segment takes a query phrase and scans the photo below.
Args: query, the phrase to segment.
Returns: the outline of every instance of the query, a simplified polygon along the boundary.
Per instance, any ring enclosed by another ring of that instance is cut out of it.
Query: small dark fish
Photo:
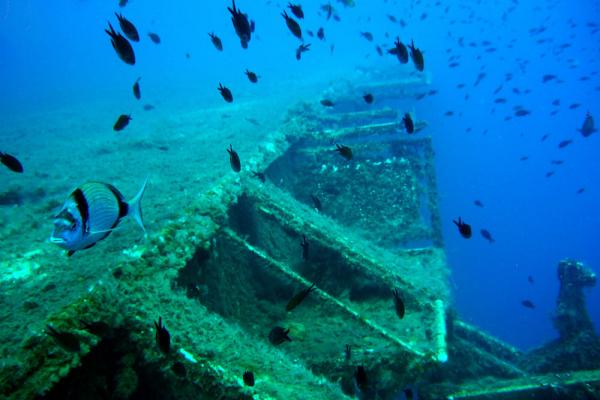
[[[173,373],[177,376],[181,378],[185,378],[187,374],[187,370],[185,366],[182,362],[178,361],[172,364],[171,369]]]
[[[257,126],[261,126],[261,125],[258,120],[254,119],[255,118],[245,117],[245,120],[252,124],[253,125]]]
[[[137,100],[141,99],[141,92],[139,82],[141,78],[140,76],[135,82],[132,88],[134,96]]]
[[[255,378],[253,372],[249,371],[246,370],[243,374],[243,380],[245,385],[248,386],[254,386],[255,382]]]
[[[570,140],[563,140],[558,144],[558,148],[564,148],[571,144],[574,141]]]
[[[170,333],[162,323],[162,318],[159,316],[159,320],[154,322],[155,328],[156,329],[155,336],[156,342],[159,348],[164,354],[168,354],[170,350]]]
[[[233,102],[233,96],[230,90],[226,87],[219,83],[219,85],[218,89],[222,96],[225,101],[229,103]]]
[[[146,111],[150,111],[156,108],[155,107],[155,106],[151,104],[145,104],[143,107],[144,110]]]
[[[474,203],[474,205],[482,208],[484,207],[484,204],[479,200],[475,200]]]
[[[315,284],[314,283],[309,287],[304,289],[294,295],[289,301],[286,306],[286,311],[290,312],[300,304],[314,289]]]
[[[495,239],[494,239],[489,231],[485,229],[481,229],[480,232],[482,237],[490,243],[494,243],[495,241]]]
[[[258,82],[258,78],[257,74],[253,72],[246,69],[245,73],[247,76],[250,82],[255,83],[257,83]]]
[[[301,60],[301,54],[310,50],[310,44],[301,44],[296,50],[296,58],[297,60]]]
[[[458,220],[453,220],[453,222],[458,228],[459,232],[463,238],[467,239],[471,238],[472,234],[472,229],[470,225],[461,220],[461,217],[459,217]]]
[[[530,111],[523,109],[519,109],[515,111],[515,116],[521,117],[524,116],[530,115],[531,113]]]
[[[119,0],[119,6],[121,7],[125,7],[127,5],[128,1],[129,0]]]
[[[414,131],[414,123],[409,113],[405,113],[405,114],[402,119],[402,121],[407,132],[407,133],[412,134]]]
[[[551,160],[551,164],[556,165],[561,165],[565,162],[562,160]]]
[[[586,188],[583,187],[579,188],[576,192],[576,194],[580,194],[584,193],[585,189]]]
[[[161,40],[158,34],[151,32],[147,34],[148,35],[151,41],[156,44],[160,44],[161,42]]]
[[[113,127],[114,132],[115,131],[120,131],[124,129],[132,118],[128,115],[123,114],[118,117],[118,118]]]
[[[555,75],[549,74],[547,74],[542,77],[542,82],[545,83],[549,81],[554,80],[557,78]]]
[[[542,142],[546,140],[549,136],[549,134],[545,134],[541,137],[540,141]]]
[[[398,37],[397,37],[394,43],[394,47],[387,52],[390,54],[392,54],[396,56],[400,63],[404,64],[408,62],[408,56],[409,58],[407,47],[402,43]]]
[[[411,43],[408,47],[410,50],[410,55],[417,70],[419,71],[423,71],[424,69],[424,59],[422,51],[414,46],[414,42],[412,40]]]
[[[367,32],[360,32],[360,35],[367,40],[371,42],[373,41],[373,36],[371,32],[365,31]]]
[[[288,334],[290,331],[289,329],[285,329],[281,327],[277,326],[276,325],[270,332],[268,336],[270,342],[274,345],[279,345],[284,342],[287,341],[292,341]]]
[[[362,392],[364,392],[367,387],[368,381],[366,372],[364,366],[361,365],[356,367],[356,369],[354,373],[354,381],[357,388]]]
[[[335,151],[339,152],[339,154],[347,160],[351,160],[353,158],[353,154],[351,149],[348,147],[344,145],[342,145],[336,144],[336,148]]]
[[[247,49],[249,40],[251,39],[251,33],[254,32],[254,22],[250,22],[248,18],[247,14],[242,13],[240,9],[236,9],[235,0],[232,0],[232,7],[227,7],[232,16],[232,22],[236,33],[240,39],[241,44],[242,48]]]
[[[535,307],[534,303],[532,301],[528,300],[525,300],[521,301],[522,306],[526,307],[524,308],[534,309]]]
[[[351,345],[347,344],[345,346],[345,358],[346,362],[350,361],[351,359],[351,353],[352,355],[351,349]]]
[[[288,3],[288,7],[294,15],[295,16],[300,19],[303,19],[304,17],[304,13],[302,9],[301,5],[297,4]]]
[[[302,33],[300,25],[292,18],[287,15],[286,11],[282,11],[284,12],[281,14],[284,18],[287,26],[291,33],[296,37],[301,40],[302,40]]]
[[[553,171],[548,171],[545,175],[546,178],[548,178],[554,175],[556,173]]]
[[[395,309],[397,316],[402,320],[405,314],[405,306],[403,301],[400,296],[399,291],[396,287],[392,292],[393,293]]]
[[[574,103],[570,105],[569,108],[570,109],[575,109],[579,107],[580,107],[581,104],[577,103]]]
[[[221,39],[216,35],[213,33],[208,33],[209,37],[210,37],[211,41],[215,48],[219,51],[223,51],[223,47]]]
[[[53,338],[56,344],[64,350],[70,352],[80,352],[80,341],[77,335],[67,332],[63,331],[59,331],[50,325],[47,325],[46,328],[45,333]]]
[[[326,107],[333,107],[335,105],[334,102],[328,99],[324,99],[320,101],[321,104]]]
[[[20,161],[15,157],[9,154],[2,152],[0,152],[0,162],[3,164],[12,171],[18,173],[22,173],[24,170],[22,165]]]
[[[524,155],[526,156],[521,156],[519,160],[522,161],[527,161],[529,158],[529,156],[528,156]]]
[[[102,321],[87,322],[83,320],[79,320],[83,328],[90,333],[101,338],[106,336],[110,333],[111,329],[110,325]]]
[[[504,104],[508,101],[504,98],[498,98],[494,100],[495,103],[500,104]]]
[[[555,99],[554,101],[553,99],[552,105],[555,106],[559,106],[560,104],[560,99]]]
[[[301,249],[302,247],[302,259],[305,261],[307,261],[309,257],[309,243],[304,235],[303,234],[303,238],[301,242],[300,243]]]
[[[320,27],[317,32],[317,35],[318,39],[323,40],[325,39],[324,30],[322,27]]]
[[[534,284],[534,279],[532,275],[529,275],[528,277],[528,281],[530,284]]]
[[[375,47],[376,51],[377,52],[379,56],[383,56],[383,51],[382,49],[379,45]]]
[[[252,171],[253,177],[255,177],[259,179],[262,183],[265,183],[266,179],[266,178],[264,174],[265,173],[259,172]]]
[[[593,133],[597,131],[594,124],[594,120],[592,116],[588,111],[586,115],[584,122],[581,129],[579,129],[579,132],[583,135],[581,136],[587,137],[591,135]]]
[[[372,104],[374,100],[374,97],[371,93],[363,95],[363,97],[364,101],[368,104]]]
[[[139,42],[139,35],[137,30],[133,23],[128,20],[125,18],[120,14],[114,13],[117,18],[122,31],[129,39],[135,42]]]
[[[129,65],[135,65],[135,55],[132,47],[128,40],[119,33],[116,32],[110,23],[108,23],[110,29],[105,31],[111,38],[111,43],[114,49],[117,53],[120,59]]]
[[[320,213],[322,210],[322,205],[320,199],[316,196],[312,194],[310,196],[313,202],[314,208],[316,208]]]
[[[233,171],[239,173],[241,170],[241,164],[239,156],[235,150],[233,150],[232,146],[230,143],[230,148],[226,150],[229,154],[229,157],[230,165]]]

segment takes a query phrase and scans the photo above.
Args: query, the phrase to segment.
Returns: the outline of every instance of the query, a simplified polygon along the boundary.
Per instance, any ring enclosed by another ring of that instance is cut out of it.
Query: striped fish
[[[88,182],[75,189],[66,200],[61,210],[54,218],[54,229],[50,241],[67,250],[69,257],[76,251],[90,248],[110,235],[124,217],[132,216],[145,232],[142,217],[141,202],[146,186],[146,181],[136,196],[131,201],[126,202],[122,194],[113,185],[99,182]]]

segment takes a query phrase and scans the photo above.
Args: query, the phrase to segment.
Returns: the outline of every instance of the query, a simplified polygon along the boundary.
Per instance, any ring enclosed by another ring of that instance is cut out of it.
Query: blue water
[[[289,33],[280,14],[287,2],[239,1],[237,5],[257,23],[248,51],[242,49],[231,25],[226,1],[133,1],[120,10],[116,1],[58,1],[4,0],[0,2],[0,110],[3,119],[84,105],[92,113],[97,104],[114,105],[115,114],[139,108],[129,91],[134,80],[141,75],[143,99],[152,99],[175,113],[180,105],[203,107],[223,104],[216,88],[220,82],[232,89],[236,101],[247,101],[299,86],[303,82],[326,82],[353,72],[358,65],[374,68],[396,66],[400,72],[414,67],[401,65],[391,56],[378,57],[374,44],[390,46],[398,34],[405,43],[412,39],[425,53],[425,68],[439,94],[401,103],[430,125],[423,133],[433,137],[445,241],[456,305],[462,318],[523,349],[538,346],[556,336],[550,320],[558,289],[556,266],[566,256],[582,261],[600,273],[600,252],[597,247],[600,234],[600,133],[585,139],[577,132],[588,110],[600,121],[600,95],[599,59],[600,33],[585,24],[596,21],[600,11],[599,1],[510,1],[490,2],[376,1],[357,0],[355,8],[344,8],[340,2],[332,2],[342,21],[326,21],[319,7],[325,1],[302,1],[306,17],[301,26],[314,32],[321,26],[325,28],[326,42],[305,36],[312,46],[299,63],[293,56],[299,41]],[[133,67],[125,65],[114,52],[104,31],[109,20],[117,27],[113,11],[119,11],[135,23],[143,40],[134,46],[138,63]],[[588,297],[589,311],[598,327],[600,323],[600,290],[592,289]],[[473,239],[461,239],[451,220],[460,216],[474,227]],[[259,86],[251,87],[243,73],[246,67],[262,76]],[[216,52],[206,33],[214,32],[223,39],[224,53]],[[497,241],[492,245],[479,236],[480,228],[487,228]],[[158,46],[147,40],[147,32],[158,32],[163,42]],[[520,104],[532,114],[515,118],[512,108]],[[371,31],[375,39],[372,44],[359,35],[360,31]],[[533,310],[523,308],[520,301],[529,298],[537,307]],[[407,22],[406,28],[390,21],[387,13]],[[560,81],[541,82],[544,74],[555,74]],[[485,52],[481,41],[488,40],[497,52]],[[568,138],[575,142],[559,151],[557,143]],[[458,56],[459,67],[449,68],[450,56]],[[530,28],[546,27],[544,32],[532,36]],[[477,86],[473,86],[480,72],[487,74]],[[507,104],[494,104],[497,97],[507,98]],[[484,209],[472,205],[476,198],[484,203]],[[564,160],[564,165],[550,165],[552,159]],[[560,107],[551,106],[553,99],[560,99]],[[532,286],[526,279],[530,274],[536,280]],[[581,104],[577,109],[568,109],[573,102]],[[539,141],[543,134],[550,134],[546,142]],[[585,186],[583,195],[574,193]],[[505,81],[507,72],[514,78]],[[554,176],[544,177],[552,169]]]

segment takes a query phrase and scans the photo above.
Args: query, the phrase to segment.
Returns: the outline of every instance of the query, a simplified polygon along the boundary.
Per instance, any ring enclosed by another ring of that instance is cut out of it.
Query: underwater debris
[[[80,352],[80,341],[77,335],[67,332],[58,330],[48,324],[46,327],[45,333],[53,338],[56,344],[64,350],[68,352]]]
[[[120,59],[129,65],[135,65],[135,55],[132,47],[128,40],[119,33],[116,33],[109,21],[109,30],[104,30],[111,38],[111,43],[114,49],[117,53]]]
[[[132,120],[131,116],[123,114],[118,117],[118,118],[113,127],[113,130],[118,132],[122,130],[128,125],[130,120]]]
[[[223,47],[221,39],[216,35],[213,33],[208,33],[209,37],[210,37],[211,41],[215,48],[219,51],[223,51]]]
[[[9,169],[14,172],[18,173],[22,173],[24,170],[22,165],[20,161],[15,157],[7,153],[1,152],[0,153],[0,162],[3,164]]]
[[[139,42],[139,35],[137,30],[133,23],[127,19],[122,16],[122,14],[114,13],[117,18],[122,31],[129,39],[135,42]]]
[[[269,341],[274,345],[279,345],[284,342],[287,341],[292,341],[290,337],[289,339],[288,333],[290,332],[290,329],[284,329],[283,327],[275,326],[270,332],[268,336]]]
[[[230,143],[230,147],[227,151],[229,155],[230,166],[234,172],[238,172],[238,174],[241,170],[241,162],[239,156],[235,150],[233,149],[231,144]]]
[[[314,289],[315,284],[314,283],[309,287],[304,289],[294,295],[289,301],[286,306],[286,311],[290,312],[300,304]]]
[[[170,350],[170,333],[162,323],[162,319],[159,315],[159,320],[154,322],[155,327],[156,331],[155,336],[156,342],[161,352],[165,354],[168,354]]]
[[[353,154],[351,149],[348,146],[336,144],[336,148],[335,151],[336,151],[343,157],[347,160],[351,160],[353,158]]]
[[[405,306],[403,301],[401,297],[400,296],[399,289],[395,288],[392,292],[393,294],[395,310],[397,315],[402,320],[405,314]]]
[[[233,96],[231,90],[219,83],[219,85],[218,89],[221,95],[225,101],[229,103],[233,102]]]
[[[472,235],[472,229],[470,225],[461,220],[461,217],[459,217],[458,220],[453,220],[453,222],[458,228],[459,232],[463,238],[469,239]]]
[[[246,370],[243,374],[243,381],[246,386],[250,386],[250,387],[254,386],[255,382],[255,378],[253,372]]]

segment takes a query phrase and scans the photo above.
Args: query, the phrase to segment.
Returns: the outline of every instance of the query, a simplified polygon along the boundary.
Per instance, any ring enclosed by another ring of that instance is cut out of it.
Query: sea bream
[[[145,232],[142,217],[141,201],[146,187],[146,180],[137,195],[127,203],[120,191],[112,185],[100,182],[88,182],[75,189],[68,197],[59,213],[54,218],[54,229],[49,241],[67,250],[69,257],[77,251],[89,248],[110,235],[124,217],[131,216]]]

